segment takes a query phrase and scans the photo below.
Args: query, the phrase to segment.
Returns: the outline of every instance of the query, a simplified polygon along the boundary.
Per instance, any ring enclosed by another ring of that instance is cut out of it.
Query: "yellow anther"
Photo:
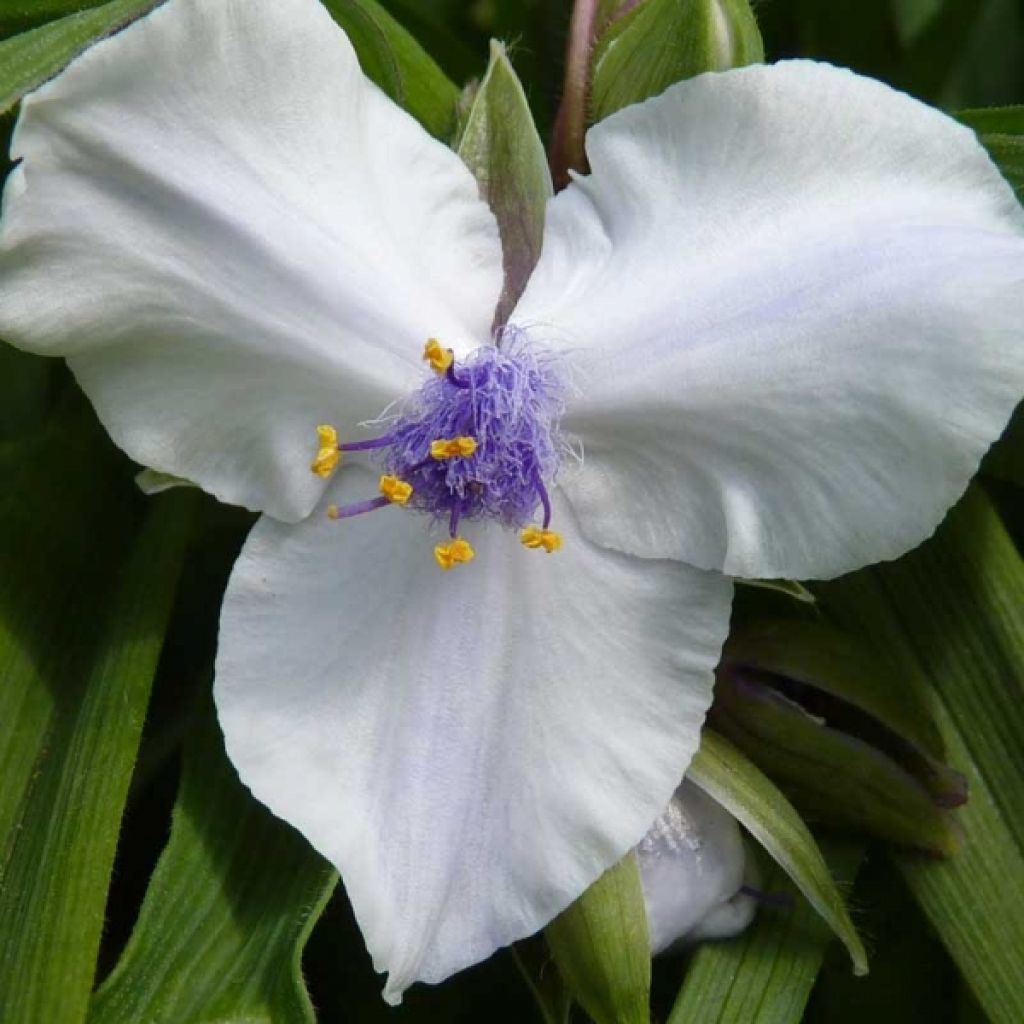
[[[563,543],[561,535],[557,532],[534,526],[528,526],[522,530],[520,537],[522,544],[527,548],[536,550],[542,548],[549,554],[561,549]]]
[[[336,430],[332,425],[322,424],[317,427],[319,448],[310,468],[313,473],[323,478],[329,477],[341,459],[341,453],[338,448],[338,435]]]
[[[436,461],[458,457],[468,457],[473,455],[477,449],[478,443],[474,437],[461,436],[456,438],[435,440],[431,443],[430,454]]]
[[[380,493],[392,503],[405,506],[413,492],[413,486],[395,476],[384,475],[380,477],[379,486]]]
[[[472,547],[466,540],[456,537],[449,543],[436,545],[434,549],[434,556],[437,563],[442,570],[448,571],[458,564],[470,562],[476,556]]]
[[[426,343],[424,348],[423,359],[428,362],[432,369],[440,374],[446,372],[454,360],[454,353],[449,349],[445,349],[437,339],[431,337]]]
[[[339,517],[339,507],[335,504],[331,504],[327,506],[326,514],[328,518],[335,520]]]

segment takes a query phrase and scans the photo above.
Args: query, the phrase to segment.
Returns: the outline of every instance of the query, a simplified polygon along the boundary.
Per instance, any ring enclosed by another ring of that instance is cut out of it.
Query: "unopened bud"
[[[737,822],[725,809],[691,782],[683,781],[668,806],[636,848],[648,920],[652,954],[700,940],[732,937],[744,930],[753,918],[757,903],[749,891],[758,885],[755,862],[747,853]]]

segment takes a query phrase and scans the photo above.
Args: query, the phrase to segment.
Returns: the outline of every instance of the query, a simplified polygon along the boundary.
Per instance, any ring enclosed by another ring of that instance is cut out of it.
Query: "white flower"
[[[498,357],[489,330],[502,282],[498,232],[468,170],[362,76],[348,40],[314,0],[174,0],[90,51],[25,101],[14,138],[0,255],[0,334],[34,352],[64,355],[112,436],[136,461],[262,512],[227,588],[215,690],[229,753],[247,786],[337,865],[391,999],[416,980],[436,981],[541,927],[638,841],[668,802],[695,750],[729,616],[732,576],[819,578],[899,555],[932,532],[1005,424],[1024,386],[1024,214],[969,130],[883,85],[804,61],[701,77],[609,118],[589,132],[591,171],[550,202],[542,255]],[[446,511],[442,474],[469,503],[457,532],[475,548],[475,562],[439,573],[421,514],[407,506],[332,522],[323,512],[376,494],[370,453],[349,453],[328,482],[308,471],[316,423],[336,423],[344,443],[370,436],[361,426],[396,401],[409,433],[443,415],[458,386],[421,363],[428,337],[455,352],[455,375],[486,377],[481,392],[544,450],[531,463],[500,415],[474,458],[509,501],[473,484],[460,457],[415,468],[401,444],[379,450],[384,467],[404,466],[426,491],[427,511]],[[529,551],[490,518],[541,527],[543,489],[564,544],[559,552]],[[507,472],[539,466],[534,488]],[[571,441],[583,446],[582,464],[560,455]]]

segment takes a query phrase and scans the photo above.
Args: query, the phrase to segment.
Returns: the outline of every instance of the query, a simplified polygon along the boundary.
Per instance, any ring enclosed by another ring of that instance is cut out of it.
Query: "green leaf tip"
[[[704,729],[700,748],[687,771],[688,777],[732,813],[785,871],[846,947],[852,961],[855,975],[868,973],[867,956],[862,942],[851,920],[844,900],[812,835],[799,815],[777,787],[731,744],[710,729]]]

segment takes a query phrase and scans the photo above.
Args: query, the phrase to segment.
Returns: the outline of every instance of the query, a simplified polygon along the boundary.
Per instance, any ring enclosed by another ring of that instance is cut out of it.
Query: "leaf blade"
[[[686,1024],[692,1020],[714,1024],[798,1024],[833,935],[821,917],[803,900],[789,911],[762,909],[745,933],[730,941],[703,944],[696,950],[666,1024]],[[826,861],[843,884],[851,884],[863,857],[862,844],[831,839],[821,843]],[[785,890],[786,875],[776,864],[761,882],[767,891]]]
[[[28,781],[15,815],[7,815],[12,840],[7,844],[0,881],[0,918],[6,923],[0,941],[0,984],[7,1020],[58,1020],[70,1023],[84,1019],[98,951],[107,892],[121,820],[149,696],[183,556],[190,516],[180,497],[168,497],[155,503],[120,573],[94,658],[79,686],[74,677],[54,696],[44,729],[38,716],[28,742],[37,744],[33,777]],[[61,644],[60,631],[48,633],[47,642]],[[22,740],[16,755],[23,759],[28,752]],[[39,680],[28,676],[27,694]]]
[[[1024,1019],[1024,991],[1019,984],[1019,950],[1024,947],[1024,892],[1012,880],[1024,877],[1024,771],[1019,754],[1024,722],[1024,563],[983,491],[975,487],[950,514],[931,542],[897,561],[819,587],[822,605],[838,622],[886,651],[909,677],[931,694],[932,710],[952,760],[967,776],[970,799],[959,815],[967,840],[960,854],[941,863],[901,854],[894,855],[906,881],[991,1020],[1008,1023]]]
[[[297,833],[257,803],[242,786],[227,760],[212,706],[208,706],[186,744],[185,765],[169,839],[150,880],[138,921],[121,959],[94,997],[89,1018],[90,1024],[178,1024],[253,1021],[281,1024],[314,1024],[314,1013],[301,976],[300,957],[308,936],[334,888],[336,876],[332,868]]]
[[[24,95],[44,83],[91,44],[123,27],[159,4],[163,0],[113,0],[105,5],[68,16],[0,42],[0,113],[10,109]]]

